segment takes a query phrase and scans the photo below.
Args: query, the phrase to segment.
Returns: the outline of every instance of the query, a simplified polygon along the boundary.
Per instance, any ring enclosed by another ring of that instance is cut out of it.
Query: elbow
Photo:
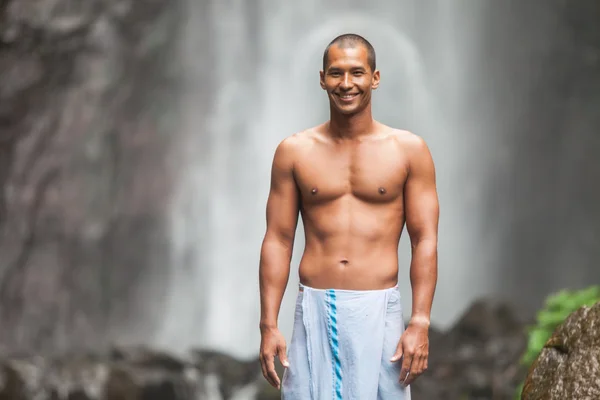
[[[282,247],[288,249],[292,249],[295,237],[295,232],[289,232],[281,230],[278,231],[274,230],[268,230],[263,241],[263,247],[274,247],[272,246]]]
[[[428,252],[432,252],[437,253],[437,235],[432,234],[430,235],[420,235],[416,237],[411,238],[411,247],[414,252],[419,249]]]
[[[424,262],[428,264],[434,265],[437,264],[438,253],[437,244],[437,238],[434,236],[427,237],[422,237],[417,240],[411,241],[411,248],[413,257],[421,261],[420,263]]]

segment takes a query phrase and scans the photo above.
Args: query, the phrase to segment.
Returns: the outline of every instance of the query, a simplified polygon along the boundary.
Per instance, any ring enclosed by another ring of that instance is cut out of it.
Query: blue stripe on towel
[[[335,291],[330,289],[326,293],[326,297],[329,313],[329,328],[330,344],[332,353],[333,375],[333,381],[334,385],[333,389],[333,400],[342,400],[342,378],[341,363],[339,351],[339,343],[337,323],[337,315],[336,296]]]

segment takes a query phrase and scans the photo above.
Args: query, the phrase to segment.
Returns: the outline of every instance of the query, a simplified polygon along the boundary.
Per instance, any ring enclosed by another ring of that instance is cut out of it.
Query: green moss
[[[521,359],[521,364],[529,368],[539,355],[545,344],[555,330],[570,314],[583,306],[591,306],[600,301],[600,285],[596,285],[580,290],[562,290],[547,297],[543,308],[538,312],[537,317],[536,324],[527,328],[528,332],[528,343],[527,348]],[[517,389],[516,400],[520,399],[523,385],[522,383]]]

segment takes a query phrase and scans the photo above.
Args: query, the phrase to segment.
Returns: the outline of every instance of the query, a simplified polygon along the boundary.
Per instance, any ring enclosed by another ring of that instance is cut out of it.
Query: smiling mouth
[[[354,93],[356,94],[336,94],[341,100],[346,101],[350,101],[357,97],[358,95],[358,93]]]

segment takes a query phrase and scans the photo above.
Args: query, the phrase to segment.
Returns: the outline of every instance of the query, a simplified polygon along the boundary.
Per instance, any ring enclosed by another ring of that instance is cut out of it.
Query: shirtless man
[[[432,157],[423,139],[409,132],[391,128],[373,120],[371,108],[371,93],[379,86],[380,74],[375,65],[375,53],[368,41],[358,35],[348,34],[335,38],[324,52],[320,84],[327,93],[330,104],[330,121],[284,139],[275,150],[267,209],[267,229],[262,246],[260,263],[261,335],[260,359],[263,375],[272,386],[281,389],[283,399],[410,399],[409,385],[427,369],[430,314],[437,278],[437,242],[439,209]],[[304,225],[305,247],[299,268],[300,283],[293,333],[289,351],[277,324],[280,306],[288,281],[293,246],[299,211]],[[398,245],[405,222],[410,237],[412,252],[410,275],[412,290],[412,312],[410,321],[405,330],[398,290]],[[274,370],[275,357],[285,366],[282,383]]]

